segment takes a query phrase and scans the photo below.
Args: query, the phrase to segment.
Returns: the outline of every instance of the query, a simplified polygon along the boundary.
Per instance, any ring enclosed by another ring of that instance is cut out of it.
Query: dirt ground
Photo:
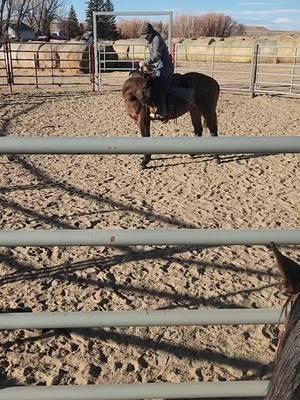
[[[10,159],[6,156],[0,156],[0,229],[34,229],[95,228],[99,229],[154,228],[299,228],[299,155],[253,156],[249,155],[223,156],[219,166],[209,156],[155,156],[148,169],[140,170],[140,156],[20,156]],[[84,247],[24,248],[0,248],[1,311],[28,309],[34,311],[81,311],[102,310],[231,308],[233,313],[235,308],[281,308],[286,298],[279,293],[277,272],[271,251],[262,246],[238,246],[201,249],[186,247],[144,247],[135,248]],[[232,326],[102,329],[59,331],[18,330],[1,332],[0,370],[1,386],[21,384],[37,384],[41,385],[103,383],[214,381],[265,379],[269,377],[278,341],[279,326]],[[98,94],[80,88],[53,90],[20,90],[14,94],[0,93],[1,134],[16,136],[138,136],[138,129],[125,113],[120,92],[116,90],[107,90]],[[222,94],[218,108],[220,134],[229,136],[300,135],[300,101],[295,99]],[[153,136],[190,136],[192,132],[189,116],[178,119],[178,124],[153,123]],[[300,249],[295,247],[281,248],[283,252],[299,261]]]

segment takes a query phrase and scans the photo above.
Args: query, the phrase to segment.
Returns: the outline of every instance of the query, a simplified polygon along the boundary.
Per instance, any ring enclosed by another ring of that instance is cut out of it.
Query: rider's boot
[[[160,102],[160,106],[159,111],[157,115],[160,119],[165,120],[167,120],[168,114],[167,106],[166,101],[166,95],[165,93],[161,93]]]

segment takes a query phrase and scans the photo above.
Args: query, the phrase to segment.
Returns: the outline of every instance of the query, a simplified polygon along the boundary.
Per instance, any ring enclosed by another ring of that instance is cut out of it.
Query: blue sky
[[[300,31],[300,0],[232,0],[211,0],[207,1],[193,0],[121,0],[114,0],[115,11],[147,11],[172,10],[176,13],[181,14],[190,14],[214,12],[224,13],[234,18],[237,22],[249,25],[255,25],[264,26],[269,29],[288,30],[296,30]],[[68,0],[69,7],[72,3],[80,20],[84,20],[86,4],[85,0]]]

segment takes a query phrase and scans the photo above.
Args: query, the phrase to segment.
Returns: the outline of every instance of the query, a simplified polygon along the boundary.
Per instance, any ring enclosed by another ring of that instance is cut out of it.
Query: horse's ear
[[[300,265],[280,252],[273,242],[271,242],[271,248],[276,258],[277,264],[280,272],[281,278],[281,288],[285,294],[289,295],[293,295],[299,293],[300,293]]]

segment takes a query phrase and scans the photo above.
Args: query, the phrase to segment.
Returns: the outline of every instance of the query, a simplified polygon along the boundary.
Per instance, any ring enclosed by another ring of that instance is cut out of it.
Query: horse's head
[[[151,104],[151,85],[153,78],[153,71],[148,67],[145,66],[141,68],[137,67],[137,69],[130,71],[129,76],[132,78],[140,78],[135,81],[136,83],[136,92],[135,94],[137,99],[143,104],[150,106]]]
[[[280,286],[283,293],[289,296],[296,295],[300,293],[300,265],[291,259],[282,254],[277,248],[274,243],[271,243],[271,248],[276,258],[281,277],[281,284]]]
[[[141,77],[147,80],[155,77],[152,67],[144,65],[143,67],[139,67],[139,64],[135,63],[135,65],[134,63],[135,69],[129,72],[129,76],[134,77]]]
[[[288,400],[299,399],[300,390],[299,392],[300,372],[299,368],[300,346],[299,348],[300,330],[299,318],[300,312],[300,265],[288,257],[282,254],[273,243],[270,244],[276,258],[281,277],[281,289],[288,297],[284,307],[286,316],[285,329],[280,338],[278,348],[276,354],[272,376],[269,385],[266,400]]]

